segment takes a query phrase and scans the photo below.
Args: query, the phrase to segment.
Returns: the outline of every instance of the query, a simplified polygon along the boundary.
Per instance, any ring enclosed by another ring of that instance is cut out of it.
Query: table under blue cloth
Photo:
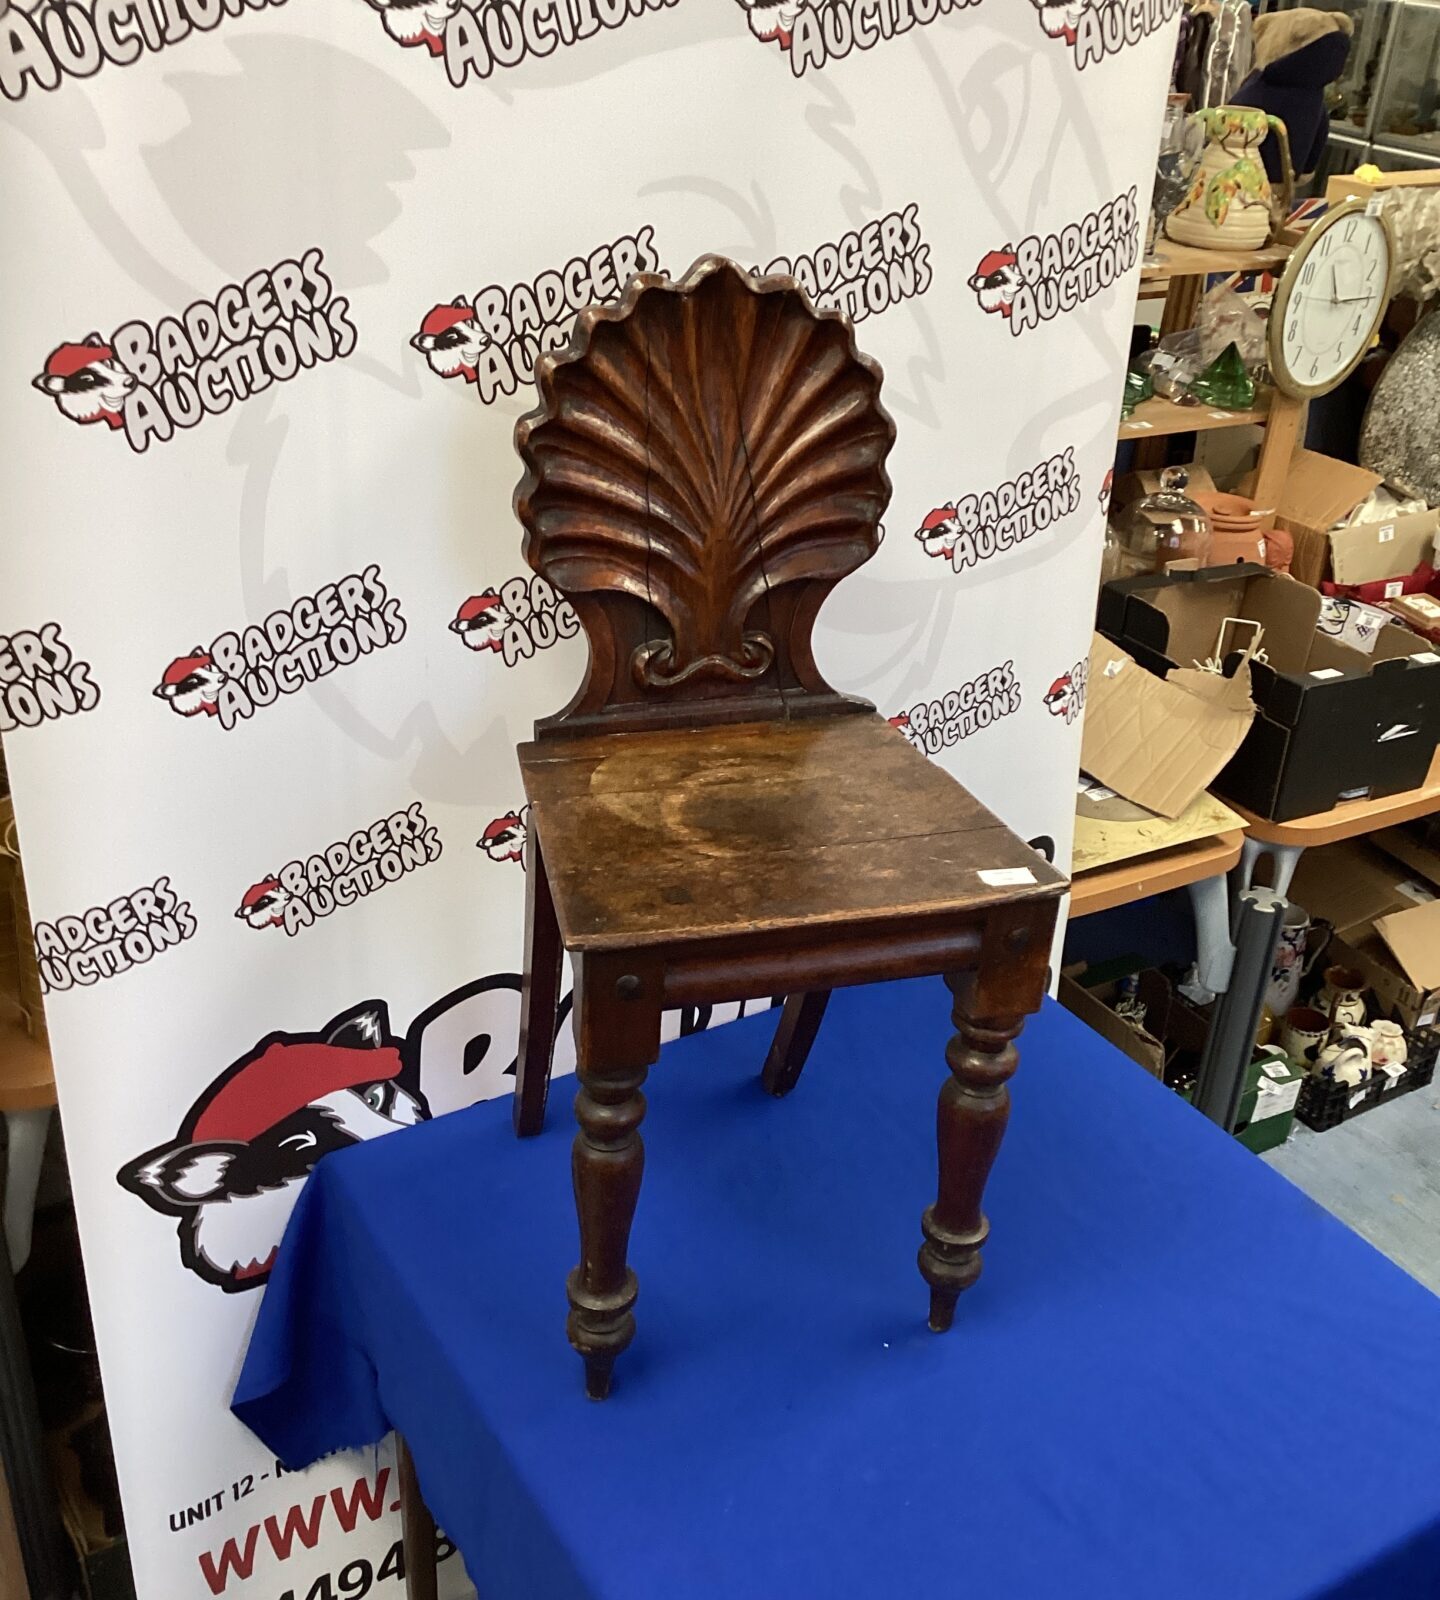
[[[992,1229],[984,1273],[943,1338],[926,1331],[927,1292],[916,1268],[920,1213],[934,1194],[934,1107],[949,1030],[947,992],[928,980],[837,993],[798,1089],[774,1102],[757,1082],[776,1012],[667,1045],[650,1078],[646,1173],[630,1258],[641,1280],[637,1334],[603,1406],[583,1399],[581,1363],[564,1340],[564,1279],[578,1252],[569,1171],[571,1082],[559,1081],[544,1135],[515,1140],[508,1101],[488,1103],[324,1158],[305,1188],[285,1238],[234,1398],[234,1411],[290,1466],[402,1431],[434,1515],[460,1547],[483,1600],[1417,1600],[1440,1594],[1440,1301],[1052,1003],[1022,1035],[1012,1123],[986,1198]]]

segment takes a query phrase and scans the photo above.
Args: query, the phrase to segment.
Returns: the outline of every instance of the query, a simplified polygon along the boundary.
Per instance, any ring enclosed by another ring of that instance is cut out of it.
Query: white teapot
[[[1323,1047],[1316,1056],[1316,1075],[1356,1088],[1368,1081],[1372,1070],[1370,1029],[1348,1028],[1341,1037]]]

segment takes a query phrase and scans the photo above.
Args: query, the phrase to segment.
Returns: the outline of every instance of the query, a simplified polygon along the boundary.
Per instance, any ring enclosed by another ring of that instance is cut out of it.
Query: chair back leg
[[[520,1030],[513,1107],[514,1130],[521,1137],[538,1134],[544,1126],[558,1016],[563,948],[538,832],[533,816],[526,843],[526,918]]]
[[[767,1092],[778,1098],[787,1095],[796,1085],[816,1036],[830,998],[831,990],[820,990],[787,996],[779,1023],[762,1071],[762,1083]]]

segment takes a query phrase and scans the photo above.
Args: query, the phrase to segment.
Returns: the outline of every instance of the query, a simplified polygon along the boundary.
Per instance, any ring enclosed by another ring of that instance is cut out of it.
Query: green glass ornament
[[[1189,393],[1203,404],[1227,410],[1248,410],[1254,407],[1256,389],[1235,342],[1231,342],[1189,385]]]
[[[1148,371],[1139,371],[1129,368],[1125,376],[1122,401],[1122,419],[1128,418],[1136,406],[1153,395],[1153,384]]]

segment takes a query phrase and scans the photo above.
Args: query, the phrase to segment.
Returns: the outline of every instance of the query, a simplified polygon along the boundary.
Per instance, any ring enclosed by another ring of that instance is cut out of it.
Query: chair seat
[[[958,915],[1034,895],[1051,899],[1066,881],[956,781],[874,713],[548,740],[521,745],[518,756],[566,948],[601,950],[811,927],[852,927],[874,917]]]

